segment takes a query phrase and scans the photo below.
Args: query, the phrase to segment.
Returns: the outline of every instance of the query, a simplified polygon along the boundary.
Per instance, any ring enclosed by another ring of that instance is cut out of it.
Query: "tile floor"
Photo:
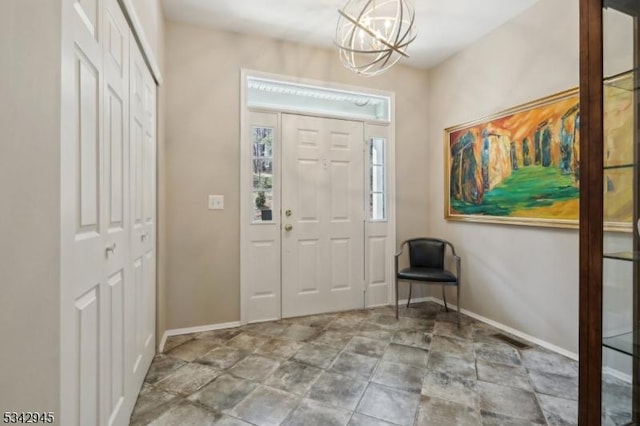
[[[577,425],[578,363],[536,346],[520,349],[496,338],[497,329],[463,315],[461,329],[456,327],[454,314],[433,303],[423,303],[401,309],[399,321],[391,307],[312,316],[244,326],[239,328],[172,337],[166,342],[164,354],[157,355],[146,378],[131,419],[131,425],[301,425],[305,426],[350,425]]]

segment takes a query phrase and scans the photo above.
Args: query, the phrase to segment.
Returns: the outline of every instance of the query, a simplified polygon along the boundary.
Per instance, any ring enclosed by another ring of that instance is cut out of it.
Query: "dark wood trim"
[[[580,283],[579,294],[579,388],[578,421],[581,426],[601,425],[602,337],[602,295],[603,215],[603,83],[602,0],[580,0],[580,102],[581,106],[580,119],[580,244],[579,273]]]

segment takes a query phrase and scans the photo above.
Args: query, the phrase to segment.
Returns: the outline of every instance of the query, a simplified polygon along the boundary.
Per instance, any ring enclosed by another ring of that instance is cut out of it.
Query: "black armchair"
[[[401,244],[399,252],[395,254],[395,271],[396,279],[395,283],[396,301],[396,318],[398,318],[398,284],[399,280],[409,281],[410,285],[407,306],[410,306],[412,283],[432,284],[441,284],[444,304],[447,312],[448,308],[445,293],[445,286],[455,286],[457,290],[457,318],[458,328],[460,324],[460,280],[461,274],[460,257],[456,255],[454,247],[451,243],[445,240],[434,238],[413,238],[405,241]],[[445,269],[445,252],[448,245],[456,264],[456,275]],[[403,253],[405,244],[409,249],[409,267],[399,270],[399,258]]]

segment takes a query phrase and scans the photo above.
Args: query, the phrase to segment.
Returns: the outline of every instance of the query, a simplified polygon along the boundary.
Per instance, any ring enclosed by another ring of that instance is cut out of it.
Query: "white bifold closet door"
[[[155,322],[155,84],[144,62],[117,0],[62,0],[62,13],[61,198],[61,400],[60,425],[127,425],[145,374],[154,354]]]

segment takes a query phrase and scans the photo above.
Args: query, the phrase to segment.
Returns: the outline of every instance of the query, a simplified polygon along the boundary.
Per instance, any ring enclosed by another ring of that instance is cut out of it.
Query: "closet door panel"
[[[127,71],[129,64],[129,27],[116,0],[104,0],[103,28],[104,122],[104,155],[102,181],[103,222],[106,229],[104,240],[109,253],[104,262],[106,285],[101,313],[102,338],[101,424],[117,425],[127,423],[129,414],[127,409],[137,396],[137,390],[126,378],[125,360],[127,336],[127,309],[131,309],[128,299],[127,287],[131,286],[131,271],[129,263],[130,251],[129,201],[126,189],[129,185],[129,134],[128,130],[129,114],[129,84]]]

